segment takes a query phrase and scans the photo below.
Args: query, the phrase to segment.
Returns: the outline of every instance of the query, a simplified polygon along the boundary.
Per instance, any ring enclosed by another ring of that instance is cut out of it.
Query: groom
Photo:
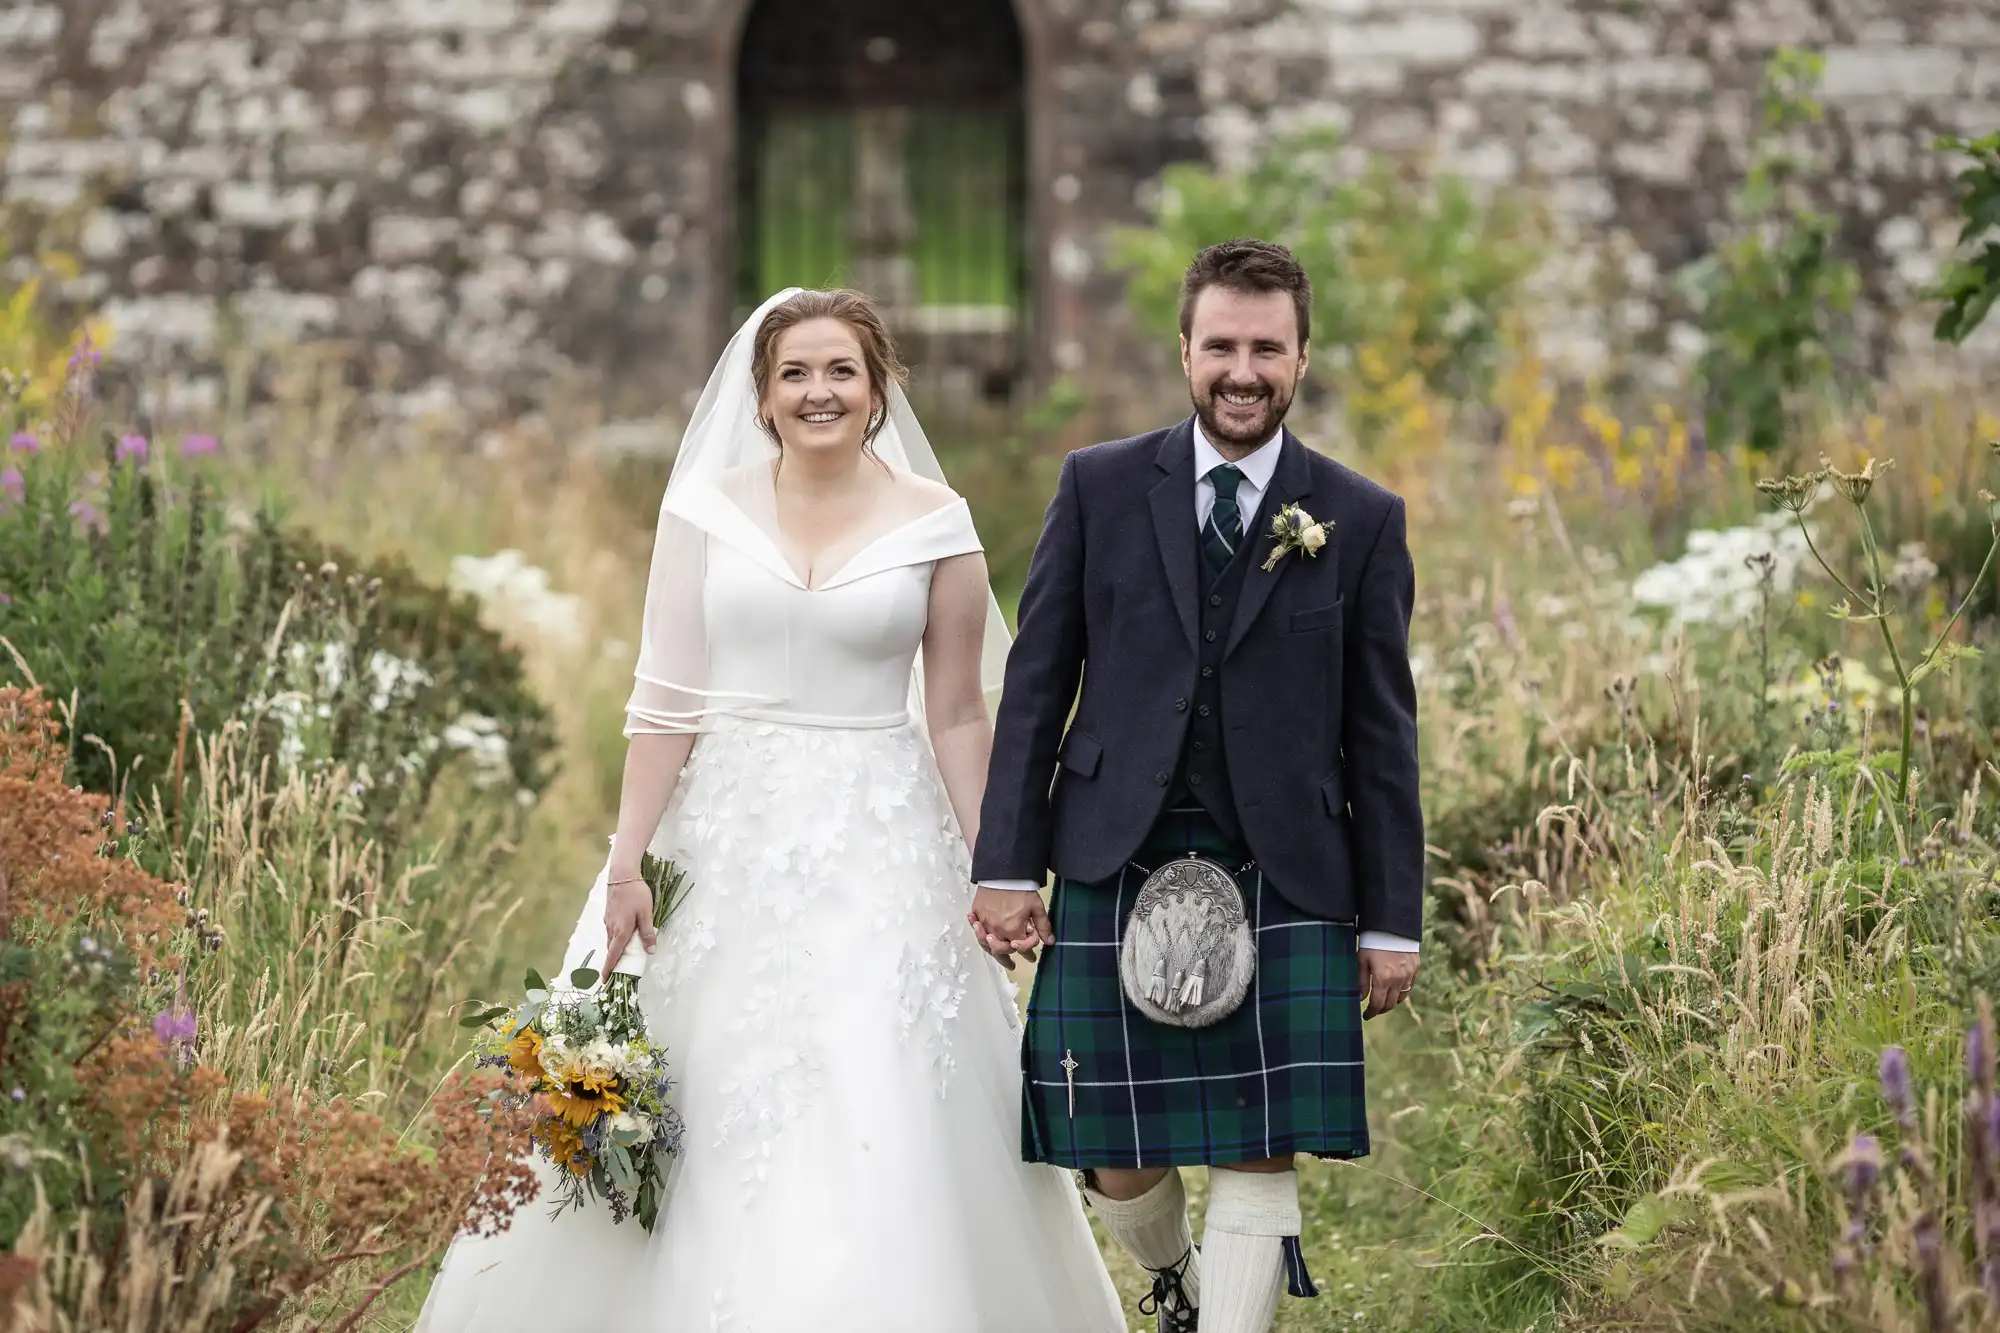
[[[984,945],[1005,964],[1041,951],[1024,1042],[1024,1158],[1081,1170],[1086,1196],[1113,1236],[1155,1276],[1150,1303],[1167,1333],[1208,1333],[1266,1333],[1282,1290],[1315,1295],[1302,1259],[1295,1153],[1342,1159],[1368,1152],[1360,1024],[1406,999],[1417,973],[1423,885],[1414,688],[1407,653],[1414,580],[1401,499],[1302,444],[1281,425],[1307,367],[1311,290],[1306,274],[1283,246],[1241,239],[1204,249],[1186,272],[1181,299],[1182,359],[1196,413],[1176,426],[1069,454],[1031,564],[1007,669],[975,857],[973,921]],[[1194,1030],[1151,1022],[1123,996],[1117,944],[1147,869],[1193,850],[1235,870],[1257,938],[1257,975],[1242,1005],[1215,1025]],[[1198,1265],[1178,1166],[1214,1167]],[[1294,504],[1327,535],[1318,550],[1274,542],[1272,515]],[[1047,910],[1038,891],[1048,870],[1057,877]]]

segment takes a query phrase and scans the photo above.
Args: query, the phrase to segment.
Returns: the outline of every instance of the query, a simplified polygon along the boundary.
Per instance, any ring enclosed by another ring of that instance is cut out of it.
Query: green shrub
[[[1821,77],[1822,57],[1788,50],[1770,64],[1763,94],[1761,133],[1746,179],[1733,200],[1737,235],[1681,272],[1679,280],[1695,304],[1707,342],[1698,364],[1711,446],[1745,445],[1764,453],[1778,448],[1798,397],[1831,385],[1851,339],[1849,318],[1859,286],[1855,266],[1837,254],[1839,218],[1815,206],[1809,191],[1823,169],[1815,158],[1794,146],[1802,131],[1821,120],[1824,112],[1812,95]]]
[[[1315,282],[1314,346],[1337,371],[1355,371],[1370,353],[1421,376],[1433,391],[1459,398],[1473,396],[1489,384],[1504,323],[1538,257],[1521,207],[1506,197],[1483,201],[1463,179],[1441,172],[1418,184],[1388,158],[1370,156],[1357,176],[1348,179],[1337,167],[1342,143],[1328,131],[1313,131],[1273,140],[1246,172],[1224,172],[1185,163],[1167,168],[1151,226],[1120,232],[1116,257],[1130,270],[1129,297],[1149,330],[1178,331],[1178,288],[1189,259],[1202,247],[1236,237],[1256,237],[1290,246]]]
[[[158,788],[169,811],[180,810],[192,743],[234,722],[249,727],[259,743],[254,755],[286,765],[337,765],[348,774],[353,812],[384,846],[400,846],[425,815],[442,774],[453,765],[467,771],[477,792],[516,812],[535,802],[552,778],[553,722],[525,685],[519,654],[480,623],[474,601],[427,584],[398,559],[364,561],[284,524],[276,513],[233,514],[205,481],[198,458],[171,470],[132,437],[105,436],[102,459],[93,469],[80,446],[58,440],[13,453],[14,498],[0,497],[0,633],[51,695],[75,700],[74,781],[137,801]],[[20,664],[0,659],[0,681],[16,679]]]

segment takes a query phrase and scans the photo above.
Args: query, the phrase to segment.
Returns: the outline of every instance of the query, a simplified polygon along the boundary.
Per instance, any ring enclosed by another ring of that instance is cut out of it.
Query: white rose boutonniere
[[[1271,533],[1275,545],[1261,567],[1267,572],[1273,569],[1286,554],[1296,550],[1309,558],[1314,557],[1327,542],[1330,524],[1315,519],[1296,505],[1287,504],[1272,518]]]

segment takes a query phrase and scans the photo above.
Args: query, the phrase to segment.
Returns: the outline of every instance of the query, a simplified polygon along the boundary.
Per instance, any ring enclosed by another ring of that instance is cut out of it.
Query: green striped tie
[[[1236,497],[1243,475],[1234,464],[1222,464],[1208,474],[1215,491],[1214,502],[1201,534],[1202,551],[1212,574],[1219,575],[1226,569],[1242,538],[1242,523]]]

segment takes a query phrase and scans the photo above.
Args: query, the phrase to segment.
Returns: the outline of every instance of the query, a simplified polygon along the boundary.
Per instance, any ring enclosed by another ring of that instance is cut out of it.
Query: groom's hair
[[[1183,338],[1191,335],[1193,310],[1202,291],[1218,286],[1237,293],[1256,294],[1281,291],[1290,294],[1295,308],[1301,350],[1309,343],[1312,294],[1310,279],[1290,250],[1280,244],[1252,239],[1233,239],[1205,248],[1197,254],[1187,270],[1181,287],[1180,328]]]

